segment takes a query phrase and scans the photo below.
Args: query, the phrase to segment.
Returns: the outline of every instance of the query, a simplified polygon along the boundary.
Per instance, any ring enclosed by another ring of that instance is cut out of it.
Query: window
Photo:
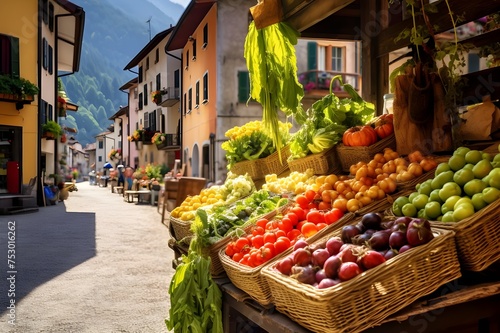
[[[44,38],[43,37],[42,44],[43,45],[42,48],[43,55],[42,64],[43,67],[46,71],[48,68],[48,43],[46,39]]]
[[[42,19],[45,24],[48,24],[48,0],[42,0]]]
[[[192,88],[189,88],[188,93],[188,113],[192,111]]]
[[[146,70],[148,70],[150,66],[149,61],[149,57],[147,57],[146,60]]]
[[[141,65],[138,69],[138,79],[139,83],[142,83],[143,81],[143,68]]]
[[[193,45],[193,54],[192,59],[193,61],[196,60],[196,39],[194,39],[192,43]]]
[[[186,64],[185,69],[187,69],[189,65],[189,49],[186,53]]]
[[[161,75],[159,72],[156,76],[156,90],[159,90],[157,91],[161,90]]]
[[[144,94],[140,93],[139,92],[138,105],[139,110],[142,110],[143,108],[143,97],[142,95]]]
[[[174,71],[174,95],[170,95],[169,97],[179,98],[180,82],[180,72],[178,69]]]
[[[48,113],[48,119],[49,121],[53,121],[54,119],[53,110],[53,106],[52,104],[48,104],[48,110],[47,115]]]
[[[49,29],[52,33],[54,30],[54,5],[51,3],[49,3],[48,20]]]
[[[146,83],[144,86],[144,93],[143,100],[144,106],[148,105],[148,88]]]
[[[247,71],[239,71],[238,74],[238,102],[242,103],[246,103],[248,100],[250,96],[250,87],[249,72]]]
[[[102,162],[102,156],[99,156],[98,158],[98,162]]]
[[[208,73],[205,73],[203,77],[203,104],[207,103],[208,101]]]
[[[41,118],[41,123],[44,124],[47,122],[47,103],[46,101],[42,99],[41,102],[40,108]]]
[[[50,46],[48,46],[48,70],[49,74],[53,74],[53,48]]]
[[[207,47],[208,43],[208,24],[205,24],[205,25],[203,29],[203,41],[202,48],[205,49]]]
[[[98,143],[98,147],[99,149],[103,149],[103,140],[100,140]]]
[[[198,80],[196,83],[195,100],[195,108],[199,108],[199,99],[200,87],[200,83]]]
[[[152,131],[156,131],[158,130],[157,123],[157,112],[155,109],[153,112],[149,112],[149,129]]]
[[[158,47],[155,51],[155,64],[159,62],[159,49]]]
[[[343,66],[342,48],[338,47],[332,47],[332,71],[336,71],[341,72],[343,71]]]
[[[184,96],[183,100],[184,100],[183,106],[184,104],[183,111],[184,115],[188,114],[187,113],[187,105],[186,100],[187,102],[187,96],[185,92]]]
[[[9,36],[0,34],[0,74],[6,74],[15,77],[19,76],[19,39],[14,37]]]
[[[148,129],[150,125],[149,122],[149,114],[150,113],[146,112],[144,114],[144,129]]]

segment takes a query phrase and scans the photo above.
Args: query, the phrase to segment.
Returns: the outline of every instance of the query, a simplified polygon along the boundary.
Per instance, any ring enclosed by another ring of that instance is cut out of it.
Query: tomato
[[[270,243],[265,243],[263,247],[260,250],[262,254],[263,258],[267,259],[268,260],[275,256],[276,255],[276,251],[274,243],[272,243],[268,242]]]
[[[300,221],[296,226],[296,229],[301,230],[302,226],[309,221],[305,220],[302,220],[304,221]]]
[[[263,237],[264,243],[274,243],[276,240],[276,234],[273,232],[266,232]]]
[[[340,209],[336,208],[332,208],[332,209],[325,213],[324,216],[325,222],[328,226],[329,225],[339,220],[344,214]]]
[[[312,222],[316,224],[319,223],[323,223],[325,222],[324,213],[320,211],[316,210],[312,210],[307,214],[306,219],[308,222]]]
[[[344,145],[349,146],[369,146],[373,144],[377,141],[377,134],[371,126],[366,125],[364,126],[358,126],[352,127],[346,130],[343,135],[342,141]]]
[[[299,229],[293,229],[293,230],[287,233],[287,238],[292,241],[296,239],[301,235],[301,233]]]
[[[394,129],[392,117],[386,117],[386,115],[380,115],[375,123],[375,127],[374,129],[379,139],[382,139],[387,137],[391,135],[394,131]]]
[[[301,229],[301,233],[307,238],[311,237],[313,235],[318,232],[318,228],[315,223],[309,222],[305,222]]]
[[[321,211],[329,210],[331,207],[331,203],[323,201],[320,201],[318,205],[318,209]]]
[[[273,221],[270,221],[266,224],[265,229],[266,230],[274,230],[278,228],[278,222],[275,220],[271,220]]]
[[[313,190],[309,189],[310,190],[307,190],[304,194],[306,198],[307,198],[309,202],[313,201],[315,198],[317,193]]]
[[[276,254],[279,254],[283,252],[288,249],[291,245],[291,244],[290,240],[286,237],[279,237],[274,244],[276,252]]]
[[[312,209],[316,209],[316,210],[318,209],[318,205],[317,203],[313,201],[314,202],[311,202],[309,203],[307,208]]]
[[[276,239],[280,237],[286,237],[286,232],[282,230],[279,229],[274,232]]]
[[[240,262],[242,259],[244,255],[244,254],[240,252],[236,252],[232,257],[233,260],[237,262]]]
[[[257,235],[252,238],[252,246],[257,249],[263,246],[264,244],[264,236],[262,235]]]
[[[320,223],[316,224],[316,226],[318,230],[318,231],[328,226],[328,224],[324,223]]]
[[[265,229],[268,222],[269,222],[268,219],[262,218],[256,221],[256,225],[263,228],[264,229]]]
[[[296,212],[293,211],[293,207],[285,216],[292,222],[292,226],[296,226],[299,221],[299,217]],[[299,208],[301,213],[303,213],[302,209]]]
[[[291,222],[290,218],[285,215],[278,223],[278,228],[286,233],[292,230],[294,226],[292,220]]]
[[[225,254],[229,256],[229,257],[233,257],[234,253],[235,253],[234,246],[234,242],[230,242],[226,247]]]
[[[260,226],[255,226],[252,231],[252,233],[254,236],[259,235],[263,235],[265,232],[265,228],[264,228]]]
[[[250,241],[245,237],[241,237],[236,240],[234,247],[235,252],[239,252],[246,251],[248,247],[249,249],[250,243]]]
[[[295,199],[296,203],[302,208],[307,208],[310,202],[305,195],[297,195]]]

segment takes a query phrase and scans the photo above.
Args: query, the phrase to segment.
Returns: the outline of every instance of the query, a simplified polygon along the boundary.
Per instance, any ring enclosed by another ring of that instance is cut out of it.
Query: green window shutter
[[[308,64],[307,66],[308,70],[315,70],[318,68],[317,65],[317,43],[315,42],[308,42],[307,46],[308,60]]]
[[[20,75],[20,70],[19,49],[19,39],[15,37],[10,37],[11,51],[11,75],[14,77],[19,77]]]
[[[244,71],[240,71],[239,73],[238,71],[238,101],[242,103],[246,103],[250,95],[250,88],[249,73]]]

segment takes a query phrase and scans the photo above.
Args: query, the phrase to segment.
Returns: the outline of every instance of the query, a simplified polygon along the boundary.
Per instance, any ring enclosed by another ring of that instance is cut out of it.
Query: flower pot
[[[51,132],[44,132],[42,136],[44,138],[47,140],[55,140],[56,136]]]

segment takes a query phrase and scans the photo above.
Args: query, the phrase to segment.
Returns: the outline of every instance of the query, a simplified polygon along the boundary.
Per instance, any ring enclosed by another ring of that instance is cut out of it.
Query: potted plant
[[[42,137],[44,137],[48,140],[52,140],[61,136],[63,133],[61,126],[56,122],[54,121],[47,121],[42,127]]]
[[[162,92],[160,90],[156,90],[151,93],[152,101],[158,105],[159,104],[162,102]]]
[[[38,94],[39,90],[37,86],[29,81],[23,78],[19,77],[12,77],[8,75],[0,75],[0,95],[4,95],[3,98],[17,100],[34,100],[34,95]]]

